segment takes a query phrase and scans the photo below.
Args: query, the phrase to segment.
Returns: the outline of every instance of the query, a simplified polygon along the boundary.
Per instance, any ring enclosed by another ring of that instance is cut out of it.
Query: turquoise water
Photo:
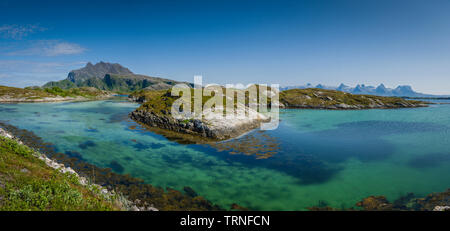
[[[254,131],[238,139],[211,145],[180,144],[146,130],[127,118],[127,114],[139,105],[122,100],[109,100],[105,101],[22,104],[0,104],[0,119],[20,128],[33,131],[47,142],[55,144],[57,151],[80,156],[86,161],[102,167],[110,167],[116,172],[130,174],[154,185],[179,189],[189,186],[206,198],[227,208],[233,203],[258,210],[301,210],[311,206],[324,205],[340,208],[352,207],[358,200],[371,195],[384,195],[393,200],[410,192],[422,195],[437,191],[443,191],[450,187],[450,105],[434,105],[428,108],[388,110],[338,111],[314,110],[282,110],[280,115],[281,121],[279,129],[271,131]]]

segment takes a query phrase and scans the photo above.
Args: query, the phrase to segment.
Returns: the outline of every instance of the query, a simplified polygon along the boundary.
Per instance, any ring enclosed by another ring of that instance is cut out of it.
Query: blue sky
[[[450,1],[381,0],[287,1],[181,1],[41,1],[0,0],[0,84],[14,86],[41,85],[48,81],[63,79],[70,70],[82,67],[89,61],[93,63],[103,61],[120,63],[136,73],[192,81],[194,75],[203,75],[204,81],[212,83],[278,83],[282,85],[298,85],[306,83],[332,85],[343,83],[354,86],[359,83],[374,85],[383,83],[390,87],[405,84],[425,93],[450,94]]]

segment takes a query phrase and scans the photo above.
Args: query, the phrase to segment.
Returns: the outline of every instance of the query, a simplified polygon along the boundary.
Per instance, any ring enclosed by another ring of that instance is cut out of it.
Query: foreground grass
[[[34,151],[26,146],[22,145],[11,139],[0,136],[0,210],[7,211],[50,211],[54,210],[58,211],[77,210],[119,210],[120,208],[111,201],[103,197],[100,193],[90,189],[80,184],[77,177],[68,173],[64,174],[54,169],[47,166],[44,162],[33,155]]]
[[[63,164],[71,168],[81,175],[89,179],[95,184],[104,186],[110,191],[115,190],[117,198],[113,198],[119,206],[125,210],[133,210],[133,205],[136,205],[141,211],[144,206],[148,210],[149,206],[156,208],[160,211],[200,211],[223,210],[222,208],[212,203],[196,193],[192,189],[187,186],[183,189],[184,193],[175,189],[158,187],[145,182],[141,179],[133,177],[128,174],[121,174],[113,172],[111,168],[102,168],[75,157],[69,156],[64,153],[60,153],[56,151],[51,143],[44,142],[41,138],[32,132],[0,122],[0,126],[19,139],[28,147],[30,147]]]

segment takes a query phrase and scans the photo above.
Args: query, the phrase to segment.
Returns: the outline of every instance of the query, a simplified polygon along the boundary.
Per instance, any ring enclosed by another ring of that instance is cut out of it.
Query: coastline
[[[183,134],[194,135],[204,138],[211,139],[211,141],[216,141],[227,140],[238,137],[255,129],[260,127],[260,123],[267,121],[267,118],[260,117],[254,118],[246,118],[243,120],[224,120],[218,119],[210,120],[202,119],[204,120],[197,119],[185,120],[173,118],[170,114],[166,115],[160,115],[155,113],[137,109],[129,114],[130,118],[139,123],[141,123],[151,127],[156,127],[172,131]]]
[[[196,211],[219,211],[223,209],[200,196],[187,185],[183,190],[184,192],[169,188],[165,189],[143,182],[141,179],[122,174],[114,173],[111,168],[102,168],[88,163],[81,159],[62,153],[55,152],[51,144],[45,142],[39,137],[32,132],[22,129],[0,122],[0,128],[2,132],[0,136],[11,137],[39,153],[40,156],[47,161],[50,167],[58,169],[69,174],[74,173],[84,182],[88,182],[95,190],[101,187],[101,191],[119,197],[121,202],[128,206],[123,210],[132,211],[185,211],[189,210]]]
[[[142,211],[134,203],[128,200],[119,193],[118,193],[113,190],[109,190],[105,187],[98,184],[93,183],[88,179],[78,174],[75,170],[70,167],[56,161],[50,158],[38,151],[34,150],[33,157],[38,159],[44,162],[46,166],[56,170],[63,174],[67,174],[76,179],[80,185],[84,187],[93,193],[94,193],[109,201],[117,201],[114,203],[120,204],[120,210],[131,211]],[[21,145],[26,146],[20,139],[1,127],[0,128],[0,136],[14,141]],[[150,207],[145,209],[145,211],[158,211],[155,207]]]
[[[420,210],[427,210],[444,211],[449,209],[449,205],[444,199],[450,195],[450,190],[445,192],[431,194],[424,198],[413,198],[409,200],[413,203],[418,205]],[[398,210],[414,210],[417,208],[403,207],[398,207],[395,202],[387,202],[385,198],[383,200],[383,196],[371,196],[364,199],[359,203],[358,207],[362,207],[363,210],[381,210],[385,211]],[[80,176],[85,175],[81,172],[78,172],[76,168],[72,168],[70,164],[62,164],[55,161],[51,159],[55,163],[51,164],[57,168],[62,169],[66,169],[66,172],[71,172],[68,168],[76,172]],[[4,136],[10,137],[20,138],[13,135],[14,133],[8,132]],[[142,211],[140,207],[136,205],[137,206],[129,210],[136,211]],[[332,208],[309,208],[312,210],[319,210],[330,209]],[[96,184],[110,191],[110,188],[106,187],[102,184]],[[46,158],[50,159],[51,157],[46,155]],[[136,201],[129,201],[136,204]],[[116,191],[120,193],[120,190]],[[157,208],[157,206],[153,206]]]
[[[373,105],[369,106],[359,105],[347,105],[343,104],[326,106],[322,106],[302,105],[292,105],[283,107],[282,109],[298,109],[319,110],[344,110],[342,111],[349,110],[360,110],[381,109],[399,109],[416,108],[420,108],[427,107],[430,105],[423,103],[420,104],[402,105],[391,106],[393,105],[388,106],[384,105]]]
[[[14,87],[0,86],[0,103],[30,103],[51,102],[74,101],[97,100],[105,99],[114,96],[113,92],[106,91],[91,87],[86,87],[69,89],[65,90],[57,87],[42,89],[18,88]]]
[[[128,100],[133,102],[140,103],[141,106],[129,114],[130,118],[139,123],[144,124],[150,127],[155,127],[168,130],[182,134],[193,135],[217,141],[232,139],[238,137],[259,127],[261,123],[269,121],[271,119],[256,111],[250,116],[240,119],[233,119],[231,120],[220,117],[208,116],[214,113],[210,111],[203,112],[202,119],[175,119],[171,114],[171,106],[178,96],[172,96],[170,91],[140,91],[132,93],[128,96]],[[329,90],[311,88],[307,89],[293,89],[280,92],[279,106],[283,109],[335,110],[357,110],[380,109],[392,109],[415,108],[428,107],[429,103],[421,101],[406,100],[398,97],[386,97],[371,95],[355,95],[334,90]]]
[[[63,102],[75,102],[90,101],[103,100],[108,99],[113,97],[115,96],[113,94],[105,95],[105,96],[99,96],[92,98],[79,96],[75,97],[59,97],[61,96],[55,97],[46,97],[37,99],[21,98],[12,98],[0,97],[0,103],[42,103]]]

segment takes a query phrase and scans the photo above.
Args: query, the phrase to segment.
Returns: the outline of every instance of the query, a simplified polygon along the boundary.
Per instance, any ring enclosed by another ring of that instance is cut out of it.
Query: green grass
[[[55,96],[47,92],[38,90],[31,89],[13,88],[15,87],[0,86],[0,97],[5,96],[9,96],[15,98],[38,98],[49,97],[53,97]]]
[[[336,105],[340,104],[368,106],[370,105],[382,103],[386,105],[392,105],[392,106],[404,104],[410,104],[414,105],[423,103],[424,102],[407,100],[401,98],[395,97],[386,97],[370,95],[355,95],[347,93],[341,91],[320,89],[311,88],[309,89],[293,89],[287,90],[280,92],[280,102],[289,107],[294,107],[302,105],[306,106],[317,107],[324,107]]]
[[[405,104],[409,107],[421,104],[425,102],[409,100],[397,97],[386,97],[370,95],[355,95],[341,91],[320,89],[292,89],[280,92],[279,99],[280,102],[289,108],[301,107],[322,108],[331,108],[336,105],[344,104],[361,108],[369,108],[372,106],[383,105],[388,108],[404,107]],[[138,110],[150,111],[156,114],[165,115],[170,114],[172,103],[180,97],[171,96],[170,90],[154,91],[142,90],[132,93],[130,96],[138,98],[140,102],[144,102]],[[194,107],[193,103],[194,89],[191,89],[191,106]],[[203,104],[212,97],[210,96],[202,96],[203,100]],[[245,103],[248,107],[248,92],[245,92]],[[270,105],[272,99],[268,98],[266,102]],[[224,96],[223,106],[226,105]],[[234,102],[237,102],[236,96]],[[223,88],[224,93],[227,91]]]
[[[141,90],[130,94],[130,98],[131,97],[137,98],[139,102],[144,102],[138,110],[152,111],[153,113],[161,115],[168,115],[171,111],[171,107],[175,100],[179,99],[180,97],[171,95],[171,90]],[[198,90],[191,88],[191,109],[194,110],[194,91],[198,91]],[[204,96],[202,91],[202,108],[205,103],[214,96]],[[225,94],[228,89],[222,87],[223,95],[224,93],[222,104],[226,108],[226,102]],[[248,106],[248,98],[249,94],[247,90],[244,94],[245,96],[245,105]],[[235,109],[237,102],[237,93],[235,93],[234,102]],[[243,90],[233,89],[233,91],[241,91]],[[270,97],[267,102],[269,103],[271,102]],[[224,113],[227,111],[224,107]],[[259,94],[259,90],[257,90],[257,94]]]
[[[64,97],[75,97],[79,96],[87,98],[91,98],[101,96],[106,94],[106,92],[92,87],[73,88],[65,90],[58,87],[54,87],[50,88],[46,88],[42,90],[44,91],[51,94]]]
[[[30,100],[33,100],[45,98],[50,98],[59,96],[64,97],[74,97],[95,98],[101,96],[109,94],[105,91],[90,87],[74,88],[69,89],[65,90],[58,87],[44,88],[45,89],[37,88],[16,88],[12,87],[0,86],[0,97],[5,97],[7,96],[11,98],[21,99],[22,98]]]
[[[96,192],[80,184],[77,177],[68,173],[64,174],[47,166],[44,162],[33,155],[34,151],[26,146],[22,145],[11,139],[0,136],[0,210],[7,211],[61,211],[96,210],[120,210],[120,207],[115,203],[113,198],[108,199]]]

